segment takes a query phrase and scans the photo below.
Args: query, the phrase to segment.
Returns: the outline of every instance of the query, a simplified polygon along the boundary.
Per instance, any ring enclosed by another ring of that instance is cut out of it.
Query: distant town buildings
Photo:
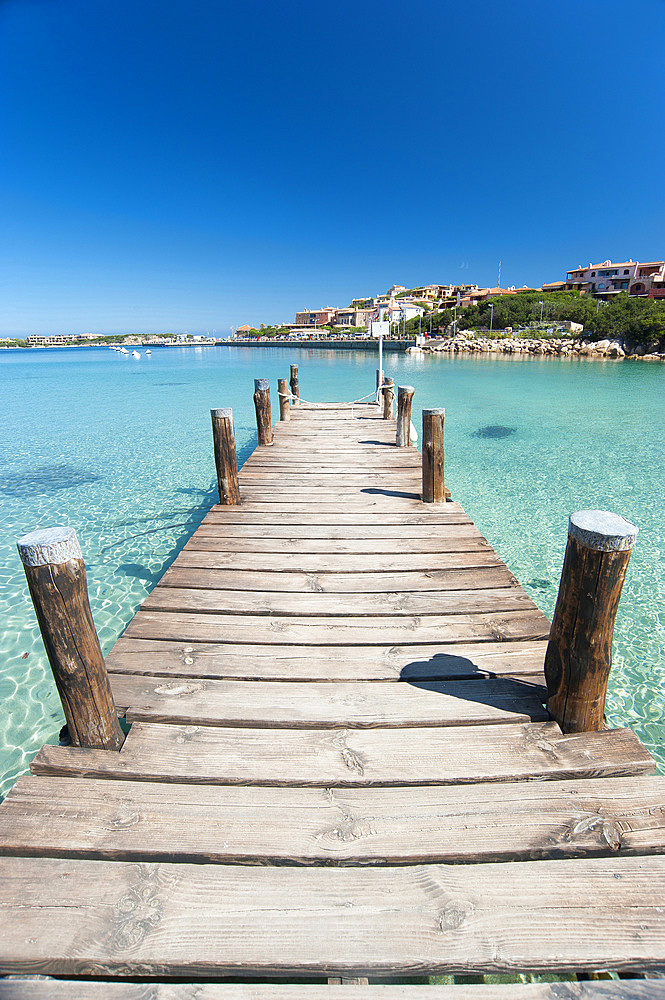
[[[392,324],[398,324],[434,311],[477,304],[497,296],[516,294],[523,291],[552,292],[571,290],[605,299],[623,291],[635,296],[665,299],[665,261],[640,262],[634,261],[615,263],[607,259],[601,264],[575,268],[567,272],[566,279],[545,283],[540,288],[520,287],[480,287],[474,284],[456,285],[430,284],[409,289],[402,285],[394,284],[386,292],[373,297],[354,298],[349,306],[335,308],[330,306],[316,310],[305,309],[295,314],[295,331],[323,327],[365,328],[373,320],[387,320]],[[238,333],[248,329],[240,327]]]
[[[624,291],[633,296],[656,298],[665,298],[665,260],[642,263],[631,260],[617,263],[607,260],[597,265],[589,264],[585,267],[580,266],[567,272],[565,288],[605,299]]]

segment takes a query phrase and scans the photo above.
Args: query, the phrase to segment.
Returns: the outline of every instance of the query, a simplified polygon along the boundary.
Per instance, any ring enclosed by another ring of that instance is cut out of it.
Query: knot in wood
[[[466,919],[470,912],[468,904],[462,901],[450,901],[439,915],[439,928],[443,931],[450,929],[454,930],[459,928],[465,923]]]

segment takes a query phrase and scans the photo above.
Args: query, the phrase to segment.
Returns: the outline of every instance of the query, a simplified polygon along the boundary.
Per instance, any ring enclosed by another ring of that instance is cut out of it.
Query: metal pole
[[[493,303],[490,303],[491,314],[490,329],[490,333],[492,332],[493,328]]]
[[[379,337],[379,380],[381,384],[383,380],[383,362],[382,358],[383,354],[383,327],[381,327]],[[379,404],[381,397],[381,388],[380,384],[377,388],[377,404]]]

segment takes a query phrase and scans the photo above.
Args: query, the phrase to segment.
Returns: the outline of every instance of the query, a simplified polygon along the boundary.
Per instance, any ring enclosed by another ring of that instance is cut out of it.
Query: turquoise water
[[[5,792],[42,744],[56,739],[63,720],[15,548],[15,539],[34,528],[66,523],[76,528],[86,560],[92,610],[106,652],[215,499],[209,409],[232,405],[241,462],[256,444],[252,398],[254,377],[270,377],[276,402],[276,378],[288,376],[289,363],[299,363],[301,396],[316,400],[352,399],[373,390],[377,355],[287,348],[155,348],[150,358],[125,358],[104,348],[1,352],[0,391],[4,403],[0,447],[0,693],[4,724],[0,733],[0,789]],[[384,366],[397,383],[415,385],[414,424],[422,407],[446,406],[446,482],[545,614],[553,612],[565,545],[568,514],[575,509],[601,507],[619,512],[641,527],[618,617],[608,717],[612,724],[629,724],[665,765],[665,530],[663,523],[665,365],[567,359],[410,356],[387,353]]]

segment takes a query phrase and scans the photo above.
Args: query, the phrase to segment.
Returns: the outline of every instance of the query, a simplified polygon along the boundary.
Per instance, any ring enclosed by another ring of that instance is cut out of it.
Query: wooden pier
[[[0,808],[0,974],[23,977],[40,974],[61,980],[0,979],[0,1000],[232,1000],[327,1000],[345,990],[358,1000],[433,1000],[448,989],[452,1000],[665,997],[665,980],[638,978],[665,968],[665,782],[647,751],[628,728],[565,733],[548,714],[544,665],[550,625],[457,502],[422,502],[421,453],[407,442],[396,448],[396,422],[373,405],[284,405],[270,443],[257,447],[239,474],[241,500],[214,506],[105,660],[117,711],[131,726],[121,749],[45,745]],[[615,969],[622,981],[508,986],[373,985],[381,979],[495,973],[591,973]],[[426,482],[442,497],[443,458]],[[220,497],[234,497],[233,482],[220,473]],[[218,471],[231,461],[228,442],[218,448]],[[220,434],[228,432],[226,411],[212,412]]]

